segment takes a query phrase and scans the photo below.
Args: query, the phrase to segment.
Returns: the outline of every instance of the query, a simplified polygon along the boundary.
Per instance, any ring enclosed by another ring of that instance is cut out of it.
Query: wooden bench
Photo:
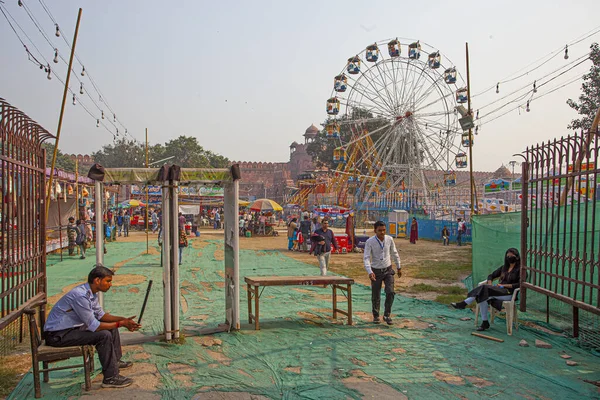
[[[331,285],[333,292],[332,300],[333,302],[333,318],[336,319],[338,313],[348,317],[348,325],[352,325],[352,294],[351,287],[354,283],[354,279],[338,276],[271,276],[267,277],[244,277],[247,284],[248,310],[248,315],[249,323],[254,322],[256,331],[260,329],[259,320],[259,300],[265,286],[322,286]],[[337,291],[338,289],[346,293],[348,309],[347,312],[337,308]],[[254,314],[252,308],[252,301],[254,298]],[[259,287],[263,288],[259,293]]]

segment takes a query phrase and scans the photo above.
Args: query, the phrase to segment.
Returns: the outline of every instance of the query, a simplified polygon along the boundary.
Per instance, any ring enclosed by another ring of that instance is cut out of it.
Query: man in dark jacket
[[[304,240],[302,243],[302,251],[305,252],[307,251],[308,240],[310,236],[311,224],[311,222],[308,215],[305,215],[303,219],[300,224],[300,233],[301,231],[303,238],[304,236]]]
[[[328,266],[332,248],[337,251],[339,246],[338,245],[333,232],[328,228],[329,224],[329,219],[325,218],[321,223],[321,227],[315,231],[313,236],[317,235],[321,236],[323,240],[321,240],[316,244],[324,246],[323,252],[317,255],[322,276],[325,276],[327,273]]]

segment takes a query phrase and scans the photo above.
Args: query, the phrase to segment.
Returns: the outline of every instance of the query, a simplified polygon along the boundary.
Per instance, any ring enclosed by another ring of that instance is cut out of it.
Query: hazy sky
[[[325,121],[325,102],[331,93],[333,77],[343,69],[347,58],[363,51],[367,44],[395,37],[418,39],[435,47],[465,75],[465,42],[469,42],[472,94],[479,93],[521,70],[526,73],[553,52],[599,28],[600,0],[553,1],[541,0],[488,2],[484,1],[431,1],[427,2],[387,1],[154,1],[88,1],[44,0],[47,6],[71,41],[79,6],[84,9],[76,51],[117,116],[136,139],[144,141],[144,127],[149,129],[150,143],[161,143],[181,135],[195,136],[205,148],[235,160],[266,161],[288,161],[291,141],[301,142],[306,127]],[[580,83],[575,83],[531,102],[529,113],[516,110],[482,126],[473,146],[475,170],[493,170],[513,159],[512,154],[523,151],[527,145],[568,134],[567,125],[576,115],[564,102],[579,95]],[[4,18],[0,15],[1,54],[0,95],[51,131],[56,132],[63,88],[56,78],[51,80],[31,62]],[[78,105],[73,107],[70,95],[59,148],[68,153],[92,153],[114,138],[103,128]],[[499,95],[493,90],[472,99],[475,110],[564,66],[586,53],[591,43],[600,41],[598,33],[569,48],[570,59],[564,61],[562,51],[540,68],[501,86]],[[54,52],[16,0],[5,0],[3,6],[12,14],[60,75],[65,77],[66,65],[52,63]],[[38,0],[23,0],[67,61],[69,52],[63,40],[54,36],[54,26]],[[538,96],[588,71],[589,61],[540,88]],[[511,100],[514,96],[482,109],[480,117]],[[81,97],[97,118],[101,113],[85,96]],[[71,88],[79,93],[79,81],[72,79]],[[501,110],[508,110],[526,102],[521,100]],[[91,84],[86,77],[80,77],[86,90]],[[26,43],[35,56],[36,50]]]

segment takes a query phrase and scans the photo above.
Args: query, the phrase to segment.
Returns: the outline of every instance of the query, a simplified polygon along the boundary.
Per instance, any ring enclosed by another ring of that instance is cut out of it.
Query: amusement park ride
[[[334,77],[332,92],[326,103],[326,111],[329,117],[324,125],[327,138],[334,143],[333,160],[336,167],[326,183],[314,181],[300,181],[298,194],[289,202],[306,205],[310,194],[318,193],[329,194],[330,203],[359,210],[384,198],[392,198],[401,203],[395,208],[414,209],[417,205],[414,198],[430,199],[434,191],[449,190],[456,184],[455,169],[468,168],[467,153],[472,144],[472,134],[459,122],[465,109],[461,104],[468,103],[468,89],[454,65],[436,50],[420,41],[396,39],[369,44],[361,53],[349,58],[344,69]]]

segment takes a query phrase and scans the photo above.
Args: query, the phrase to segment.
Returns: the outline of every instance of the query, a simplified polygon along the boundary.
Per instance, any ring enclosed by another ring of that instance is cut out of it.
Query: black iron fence
[[[523,179],[522,194],[522,237],[521,249],[523,259],[521,308],[524,312],[527,306],[546,311],[547,320],[552,314],[571,319],[572,335],[578,338],[581,327],[590,332],[597,331],[600,312],[600,180],[598,164],[599,140],[597,128],[590,132],[577,134],[527,148],[525,153],[526,161],[522,166]],[[580,309],[585,315],[585,324],[580,322]]]

